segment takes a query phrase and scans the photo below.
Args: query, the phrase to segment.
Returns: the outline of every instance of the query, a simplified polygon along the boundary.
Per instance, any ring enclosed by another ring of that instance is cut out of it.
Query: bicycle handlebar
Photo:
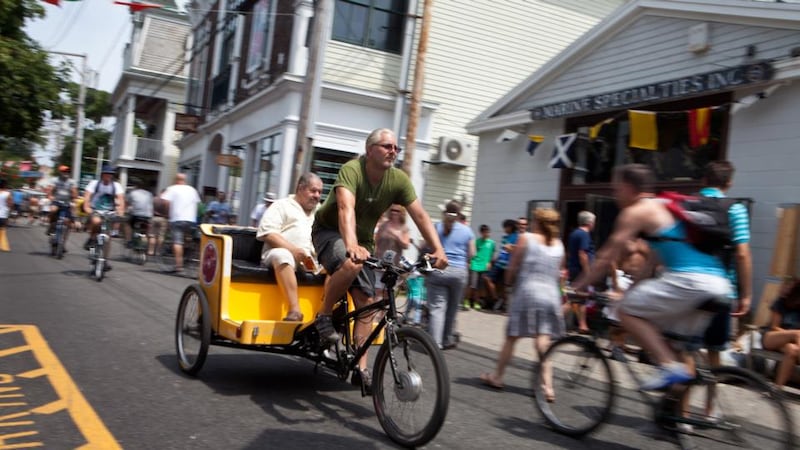
[[[392,251],[387,251],[382,259],[372,256],[361,262],[372,269],[379,270],[389,271],[399,275],[410,273],[416,270],[423,274],[428,274],[438,270],[433,267],[435,263],[436,259],[431,257],[423,256],[420,260],[415,263],[409,261],[404,257],[401,256],[398,266],[393,263],[396,253]],[[349,252],[345,255],[349,256]]]
[[[584,303],[591,300],[601,304],[605,304],[613,302],[617,300],[605,292],[580,292],[569,289],[565,289],[564,294],[571,303]]]

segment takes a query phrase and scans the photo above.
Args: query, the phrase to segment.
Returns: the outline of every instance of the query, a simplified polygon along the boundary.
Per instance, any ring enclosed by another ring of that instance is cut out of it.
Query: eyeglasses
[[[458,216],[458,214],[453,212],[446,212],[443,214],[447,217],[452,218],[457,218]]]
[[[375,145],[381,147],[386,150],[389,151],[396,151],[394,152],[399,153],[403,150],[397,146],[397,145],[389,143],[379,144],[381,143],[376,143],[372,145]]]

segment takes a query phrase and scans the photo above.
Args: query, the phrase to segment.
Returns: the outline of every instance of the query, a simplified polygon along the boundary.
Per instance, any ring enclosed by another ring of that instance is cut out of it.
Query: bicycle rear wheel
[[[691,428],[682,425],[683,432],[690,430],[690,439],[694,440],[696,445],[702,445],[699,439],[708,439],[707,445],[716,449],[796,449],[791,416],[784,402],[782,393],[761,377],[749,371],[735,367],[718,367],[710,370],[716,383],[713,389],[715,393],[710,412],[706,412],[710,386],[693,385],[689,392],[688,407],[690,411],[688,419],[697,419],[698,423],[692,424]]]
[[[380,424],[389,437],[398,444],[409,447],[422,446],[435,437],[444,422],[449,404],[450,381],[446,364],[439,349],[427,333],[415,328],[398,328],[392,333],[387,333],[386,341],[381,347],[375,359],[373,374],[373,402]],[[392,361],[396,361],[396,368],[392,370]]]
[[[65,226],[62,224],[57,225],[55,239],[55,257],[58,259],[62,259],[64,254],[65,234]]]
[[[609,419],[615,396],[615,383],[608,361],[594,342],[582,337],[570,336],[555,342],[543,356],[534,380],[535,403],[547,423],[558,432],[572,436],[582,436],[594,430]],[[543,370],[549,367],[552,373],[552,386],[556,399],[548,399],[542,388]]]

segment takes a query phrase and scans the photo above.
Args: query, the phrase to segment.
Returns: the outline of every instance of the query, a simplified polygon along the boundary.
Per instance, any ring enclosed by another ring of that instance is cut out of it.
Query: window
[[[208,55],[209,33],[209,24],[206,22],[195,29],[194,34],[193,45],[191,51],[191,66],[190,70],[191,74],[188,85],[187,106],[187,113],[197,115],[201,115],[203,110],[203,96],[206,86],[206,72]]]
[[[333,30],[333,39],[375,49],[396,53],[400,53],[403,39],[403,23],[407,7],[406,0],[337,0],[335,6]]]
[[[653,169],[660,183],[700,183],[706,163],[724,158],[728,118],[728,108],[713,109],[710,118],[710,134],[707,144],[692,148],[689,144],[689,124],[687,110],[694,108],[722,105],[731,101],[728,94],[708,98],[643,107],[643,110],[657,111],[658,150],[647,150],[627,147],[630,134],[628,118],[625,113],[614,113],[615,120],[602,128],[597,139],[593,143],[582,137],[576,143],[576,168],[568,171],[566,185],[586,185],[610,182],[614,166],[632,163],[646,164]],[[576,118],[567,122],[567,131],[581,131],[584,136],[590,127],[608,117],[593,116],[589,118]]]
[[[247,61],[247,72],[249,73],[262,66],[267,67],[269,54],[269,41],[271,26],[271,18],[270,11],[272,2],[268,0],[259,0],[253,7],[250,37]]]
[[[351,153],[315,147],[312,162],[311,171],[317,174],[323,180],[323,192],[321,198],[322,202],[326,199],[336,179],[341,166],[352,159],[358,156]]]
[[[225,16],[222,28],[222,37],[219,58],[219,63],[217,67],[217,73],[224,71],[233,59],[234,43],[236,32],[238,14],[229,13]]]
[[[276,134],[267,137],[261,140],[259,146],[259,165],[256,172],[257,180],[257,193],[256,199],[261,200],[266,192],[270,192],[279,193],[279,188],[281,161],[281,134]]]

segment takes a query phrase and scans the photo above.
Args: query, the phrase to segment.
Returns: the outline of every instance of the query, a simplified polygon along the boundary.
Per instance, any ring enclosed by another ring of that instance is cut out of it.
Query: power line
[[[54,41],[47,49],[51,49],[54,47],[64,39],[74,27],[77,18],[81,13],[88,1],[83,1],[80,6],[76,11],[76,13],[73,17],[59,37],[59,38]]]

